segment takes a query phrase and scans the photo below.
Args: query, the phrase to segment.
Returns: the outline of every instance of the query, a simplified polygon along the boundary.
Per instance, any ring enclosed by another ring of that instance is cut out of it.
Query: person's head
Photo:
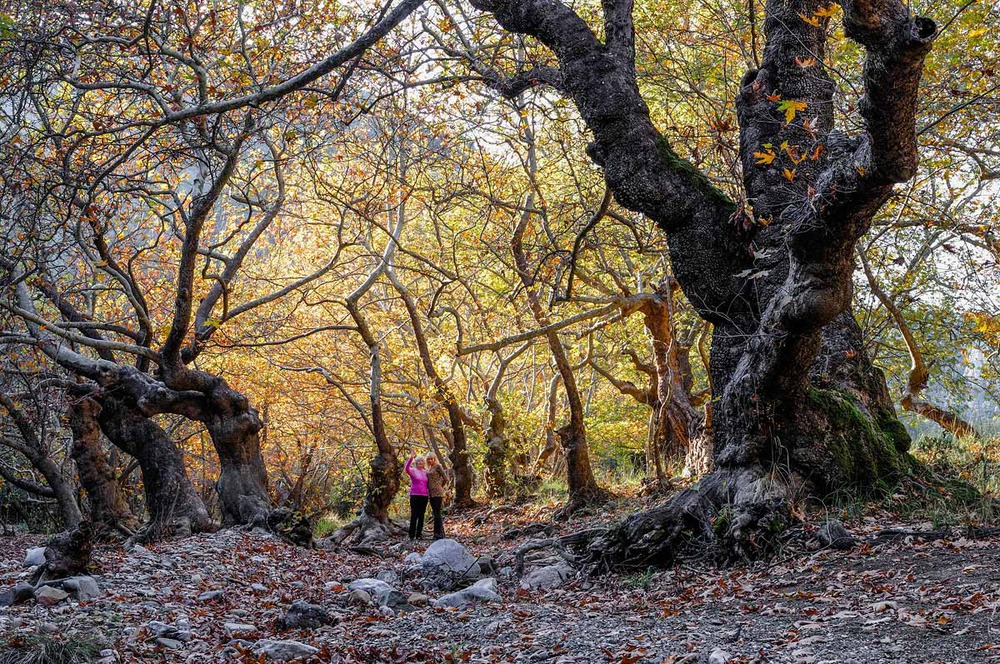
[[[424,457],[417,457],[415,460],[415,464],[418,469],[423,470],[425,469],[425,462]]]
[[[433,468],[433,467],[437,466],[438,462],[436,456],[432,454],[428,454],[426,457],[426,463],[429,468]]]

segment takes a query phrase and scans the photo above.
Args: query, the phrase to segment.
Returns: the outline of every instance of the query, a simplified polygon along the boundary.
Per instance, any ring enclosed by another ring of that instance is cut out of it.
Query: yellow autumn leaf
[[[836,8],[836,4],[831,3],[831,4],[825,7],[816,10],[813,15],[814,17],[823,18],[828,18],[833,16],[835,12]]]
[[[786,123],[787,124],[791,123],[794,119],[797,112],[804,111],[807,107],[807,103],[803,101],[793,100],[783,100],[778,103],[778,109],[785,113]]]
[[[784,168],[782,172],[783,175],[789,182],[793,182],[796,176],[796,170],[792,169]]]
[[[810,25],[815,27],[819,27],[820,23],[820,19],[815,15],[811,16],[807,16],[801,13],[799,15],[801,19]]]
[[[756,151],[758,152],[754,152],[754,157],[758,160],[755,162],[759,165],[769,165],[773,162],[776,157],[776,154],[770,151],[762,152]]]

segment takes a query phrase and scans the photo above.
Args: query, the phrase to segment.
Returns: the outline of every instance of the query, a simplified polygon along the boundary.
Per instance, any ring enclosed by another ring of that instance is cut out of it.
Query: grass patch
[[[92,636],[79,634],[75,634],[65,637],[29,634],[17,632],[4,635],[1,642],[6,645],[0,654],[0,664],[88,664],[98,659],[102,649],[106,647],[104,643]]]

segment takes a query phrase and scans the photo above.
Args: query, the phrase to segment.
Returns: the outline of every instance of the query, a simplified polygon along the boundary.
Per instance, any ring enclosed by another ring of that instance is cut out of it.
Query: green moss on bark
[[[736,206],[722,190],[715,186],[707,176],[688,161],[680,157],[672,148],[663,136],[657,137],[657,143],[660,154],[671,170],[689,174],[698,182],[703,185],[707,193],[716,199],[719,203],[735,212]]]
[[[909,443],[909,437],[902,425],[893,417],[873,417],[864,412],[851,396],[835,390],[810,388],[808,396],[811,405],[823,415],[826,421],[825,431],[820,432],[816,444],[825,449],[833,465],[832,469],[838,477],[829,477],[834,488],[845,480],[858,489],[869,489],[886,483],[905,474],[911,467],[911,460],[905,450]]]

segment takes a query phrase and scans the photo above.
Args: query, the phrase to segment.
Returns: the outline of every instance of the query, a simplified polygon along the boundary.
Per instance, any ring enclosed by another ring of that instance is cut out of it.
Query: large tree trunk
[[[73,435],[72,456],[76,464],[80,484],[86,493],[90,519],[96,538],[122,529],[133,534],[139,524],[129,508],[116,477],[101,444],[101,432],[98,420],[101,407],[95,399],[85,397],[74,401],[70,408],[69,421]]]
[[[267,489],[267,475],[261,451],[259,433],[263,427],[257,411],[250,406],[248,400],[223,382],[212,393],[210,416],[203,420],[219,459],[220,473],[216,486],[220,502],[223,525],[252,524],[264,524],[271,509],[271,501]]]
[[[747,556],[766,551],[789,518],[789,501],[804,493],[869,492],[906,469],[908,440],[886,399],[885,383],[864,356],[849,317],[855,245],[896,184],[912,177],[917,165],[915,118],[919,80],[936,28],[931,20],[913,17],[901,1],[842,3],[845,34],[865,49],[861,135],[851,138],[834,128],[834,84],[824,66],[828,18],[823,0],[767,0],[764,28],[767,37],[761,68],[744,75],[737,100],[744,195],[751,209],[739,208],[674,151],[652,123],[636,82],[632,2],[603,2],[605,42],[568,6],[544,0],[472,0],[510,30],[535,36],[557,55],[562,84],[595,136],[587,152],[602,168],[619,204],[652,217],[667,234],[673,271],[698,314],[715,325],[709,370],[716,403],[712,413],[716,471],[657,511],[635,516],[591,543],[588,555],[600,565],[645,565],[672,561],[681,546],[693,539],[717,541],[728,551]]]
[[[202,500],[188,477],[181,452],[161,427],[119,398],[109,393],[98,398],[100,409],[98,421],[106,437],[117,447],[138,460],[142,478],[149,520],[142,534],[143,538],[152,539],[214,530],[214,525]]]

